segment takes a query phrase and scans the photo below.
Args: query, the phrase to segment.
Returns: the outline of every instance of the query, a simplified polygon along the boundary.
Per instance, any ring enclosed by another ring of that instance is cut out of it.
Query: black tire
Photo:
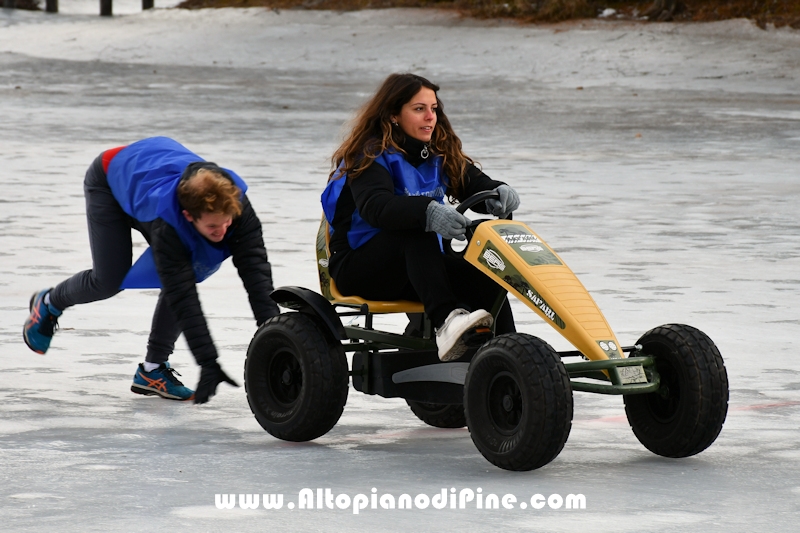
[[[484,457],[493,464],[506,470],[521,471],[533,470],[549,463],[560,453],[570,433],[573,410],[572,390],[568,374],[557,353],[549,344],[533,336],[517,333],[498,336],[481,347],[472,361],[466,378],[464,401],[467,422],[473,442]]]
[[[413,413],[422,421],[431,426],[439,428],[461,428],[466,426],[467,424],[463,405],[453,405],[429,403],[406,400]]]
[[[337,423],[344,409],[348,392],[348,366],[342,346],[325,335],[324,330],[312,317],[299,313],[287,313],[272,318],[257,331],[249,346],[245,363],[245,386],[250,407],[260,425],[273,436],[288,441],[309,441],[324,435]]]
[[[661,456],[675,458],[692,456],[704,450],[713,443],[719,434],[726,418],[729,394],[727,373],[718,349],[709,337],[699,330],[688,325],[670,324],[654,328],[642,336],[637,343],[642,346],[642,354],[656,356],[656,368],[661,380],[661,386],[657,392],[641,395],[625,395],[624,400],[628,421],[638,440],[649,450]]]

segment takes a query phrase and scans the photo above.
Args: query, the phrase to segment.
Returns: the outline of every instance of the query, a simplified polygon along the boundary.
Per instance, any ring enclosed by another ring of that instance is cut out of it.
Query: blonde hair
[[[201,218],[204,213],[219,213],[235,217],[240,215],[242,211],[240,188],[228,177],[217,171],[202,167],[186,178],[182,179],[178,186],[177,193],[180,205],[194,218]]]

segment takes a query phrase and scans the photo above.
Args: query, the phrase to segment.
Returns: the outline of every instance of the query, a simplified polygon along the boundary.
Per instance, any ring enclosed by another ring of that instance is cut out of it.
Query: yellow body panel
[[[588,292],[572,271],[549,246],[545,243],[524,223],[505,220],[486,221],[479,225],[465,252],[465,259],[489,276],[533,310],[592,361],[623,357],[619,342],[596,304]]]

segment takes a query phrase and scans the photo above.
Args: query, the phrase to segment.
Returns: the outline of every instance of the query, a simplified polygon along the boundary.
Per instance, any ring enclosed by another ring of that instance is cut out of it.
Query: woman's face
[[[438,106],[435,92],[429,88],[423,87],[417,94],[412,97],[410,101],[403,106],[399,114],[390,118],[402,129],[406,135],[423,142],[429,142],[437,122],[436,110]]]

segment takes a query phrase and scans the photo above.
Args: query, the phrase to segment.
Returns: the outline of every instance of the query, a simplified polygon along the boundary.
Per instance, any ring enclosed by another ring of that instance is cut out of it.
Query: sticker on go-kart
[[[485,249],[482,256],[488,266],[496,270],[504,271],[506,267],[505,268],[505,263],[501,257],[493,250],[489,249]]]
[[[546,265],[562,265],[562,263],[544,243],[535,235],[525,228],[518,225],[512,225],[498,224],[491,227],[501,238],[513,248],[517,254],[531,266]]]
[[[515,292],[519,293],[522,297],[527,299],[549,319],[561,329],[565,329],[566,325],[564,321],[557,315],[538,292],[532,288],[511,262],[507,260],[497,248],[489,240],[479,254],[478,261],[489,269],[495,272],[496,276],[512,287]]]
[[[622,384],[647,383],[648,380],[642,366],[631,366],[629,367],[619,367],[618,370]]]

